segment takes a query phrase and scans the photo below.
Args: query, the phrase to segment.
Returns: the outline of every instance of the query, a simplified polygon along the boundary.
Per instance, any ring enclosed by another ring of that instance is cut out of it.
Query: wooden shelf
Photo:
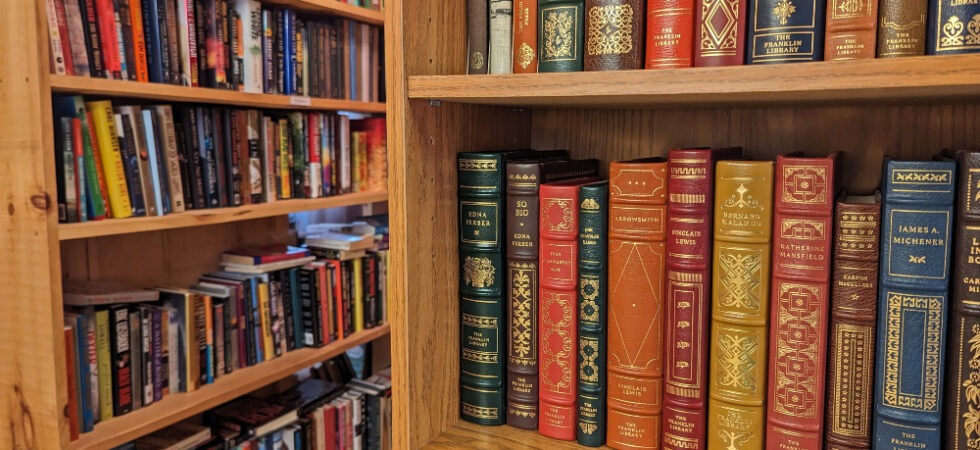
[[[345,339],[321,348],[305,348],[286,353],[278,358],[236,371],[220,378],[214,384],[206,385],[194,392],[169,395],[160,402],[97,425],[92,432],[82,434],[78,440],[71,442],[69,449],[106,449],[122,444],[210,409],[288,376],[307,367],[335,356],[352,347],[372,341],[389,333],[390,325],[384,325],[357,333]]]
[[[452,102],[520,107],[551,107],[634,108],[680,106],[688,107],[775,104],[802,105],[806,104],[879,101],[892,103],[921,101],[964,100],[980,98],[980,78],[976,75],[980,64],[980,55],[932,56],[869,60],[657,70],[495,75],[409,76],[408,97],[415,99],[435,99]]]
[[[365,23],[382,26],[384,25],[384,12],[362,7],[351,5],[338,0],[263,0],[263,4],[275,5],[306,12],[321,13],[353,19]]]
[[[58,233],[60,241],[95,237],[209,225],[277,216],[293,212],[323,209],[386,201],[389,195],[385,190],[376,192],[364,192],[310,199],[278,200],[274,202],[232,207],[195,210],[155,217],[141,217],[118,219],[108,219],[77,223],[59,224]]]
[[[562,441],[549,438],[542,435],[536,430],[524,430],[509,426],[482,426],[459,420],[455,425],[450,427],[425,445],[424,449],[453,449],[466,448],[495,449],[573,449],[580,450],[587,447],[580,446],[574,441]],[[598,448],[609,448],[605,445]]]
[[[121,80],[61,75],[50,75],[51,92],[58,93],[154,100],[155,101],[205,103],[231,105],[244,107],[301,110],[324,110],[347,111],[367,113],[384,113],[387,109],[385,103],[342,100],[271,94],[260,94],[208,88],[180,86],[160,83],[149,83]],[[336,0],[323,0],[332,2]]]

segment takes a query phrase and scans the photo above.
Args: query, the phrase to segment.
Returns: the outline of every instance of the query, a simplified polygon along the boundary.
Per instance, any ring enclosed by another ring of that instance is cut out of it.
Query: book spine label
[[[647,11],[645,3],[639,0],[585,0],[585,41],[584,70],[590,71],[609,70],[626,70],[643,68],[644,29],[644,21]]]
[[[837,203],[836,218],[834,270],[828,352],[827,393],[825,435],[828,448],[871,448],[872,390],[874,376],[876,301],[878,285],[878,266],[881,213],[881,197],[877,194],[868,202],[841,201]]]
[[[661,440],[661,425],[663,378],[663,333],[666,208],[667,162],[629,163],[611,163],[610,170],[609,231],[609,334],[619,337],[608,341],[607,373],[608,379],[607,442],[614,447],[658,448]]]
[[[826,30],[824,60],[830,61],[837,60],[872,59],[875,57],[877,30],[878,0],[827,0],[826,21]]]
[[[580,184],[543,184],[540,190],[539,219],[540,244],[539,265],[540,270],[539,333],[539,400],[540,404],[539,427],[541,434],[555,439],[572,440],[576,439],[577,351],[577,301],[576,290],[578,279],[577,269],[578,205]]]
[[[708,448],[731,447],[748,450],[761,450],[764,444],[769,303],[770,258],[773,212],[773,162],[722,161],[717,164],[715,181],[714,240],[712,280],[712,321],[709,380],[708,421]]]
[[[877,46],[877,58],[924,55],[926,47],[926,23],[929,0],[880,0],[879,7]]]
[[[710,316],[711,272],[711,241],[714,171],[715,160],[721,157],[729,157],[738,155],[709,149],[671,149],[668,154],[669,181],[666,235],[666,281],[663,422],[663,449],[702,450],[707,448],[705,427],[708,371],[708,351]]]
[[[943,395],[948,286],[950,275],[950,246],[955,180],[955,161],[908,162],[886,159],[883,177],[884,191],[880,282],[876,358],[874,446],[902,449],[940,448],[941,415]]]
[[[536,73],[538,64],[537,52],[537,14],[538,4],[537,0],[513,0],[514,9],[513,16],[513,60],[512,65],[513,73]]]
[[[490,425],[502,424],[505,420],[504,407],[504,363],[501,349],[506,339],[502,334],[504,320],[502,300],[503,288],[502,236],[504,228],[503,194],[504,155],[499,153],[461,153],[458,158],[459,204],[459,240],[461,339],[461,398],[462,419],[476,423]]]
[[[513,0],[489,0],[489,74],[505,74],[512,73],[513,57],[513,47],[512,43],[513,37]]]
[[[581,2],[565,0],[539,0],[538,11],[538,30],[539,72],[574,72],[583,70],[584,9]]]
[[[750,0],[699,0],[696,5],[695,16],[696,43],[694,47],[694,65],[698,67],[742,65],[745,59],[745,41],[747,5]]]
[[[821,60],[823,56],[824,26],[826,7],[824,0],[750,0],[748,11],[748,46],[747,64],[780,63]]]
[[[944,414],[945,420],[945,441],[947,447],[955,449],[970,449],[978,446],[977,411],[980,407],[980,399],[975,392],[980,383],[980,349],[977,345],[980,340],[980,263],[980,193],[980,152],[963,152],[959,160],[958,201],[954,271],[952,288],[949,345],[947,368],[950,382],[948,387]]]
[[[980,52],[980,3],[969,0],[929,0],[929,14],[930,20],[927,28],[926,53],[931,55],[973,53]]]
[[[608,181],[584,186],[580,189],[579,215],[577,307],[579,320],[578,329],[578,367],[577,418],[576,437],[579,444],[592,447],[599,447],[605,442],[606,428],[606,369],[607,345],[606,341],[607,291],[608,280],[605,269],[607,264],[608,214]]]
[[[648,18],[646,33],[646,69],[693,67],[694,0],[649,0],[647,5]]]
[[[537,335],[539,282],[540,276],[538,268],[539,204],[540,167],[537,162],[529,163],[511,163],[507,165],[507,271],[508,312],[510,331],[508,350],[507,424],[526,429],[537,429],[539,420],[538,407],[538,339]]]
[[[829,320],[829,303],[832,214],[835,197],[837,154],[821,158],[777,157],[776,175],[779,181],[776,193],[773,241],[769,371],[766,443],[779,448],[822,448],[827,344],[826,339]]]

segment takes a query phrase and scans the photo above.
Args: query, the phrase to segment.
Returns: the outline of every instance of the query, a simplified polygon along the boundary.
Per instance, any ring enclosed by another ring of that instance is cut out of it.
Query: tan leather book
[[[537,0],[513,0],[513,73],[537,73],[537,12],[538,4]]]
[[[773,163],[769,161],[720,161],[716,169],[716,181],[712,289],[712,324],[709,375],[708,427],[708,448],[736,448],[742,450],[761,450],[764,444],[767,361],[771,245],[773,213]]]

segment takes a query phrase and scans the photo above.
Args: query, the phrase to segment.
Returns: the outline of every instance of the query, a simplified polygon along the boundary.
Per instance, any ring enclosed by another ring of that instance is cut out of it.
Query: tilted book
[[[834,203],[839,184],[838,169],[840,155],[835,153],[825,157],[778,156],[776,162],[776,178],[773,239],[768,400],[766,442],[769,447],[822,448],[827,345],[826,340],[829,321],[831,235]]]
[[[874,375],[875,339],[881,217],[881,196],[878,192],[870,196],[846,196],[836,204],[835,236],[830,327],[829,332],[825,431],[826,447],[831,450],[859,448],[871,448],[872,391]]]
[[[823,59],[824,28],[826,5],[824,0],[749,0],[748,17],[748,36],[746,64],[818,61]]]
[[[708,352],[711,298],[711,238],[714,198],[715,163],[719,160],[736,159],[742,155],[740,148],[724,149],[691,148],[687,149],[671,149],[668,153],[668,167],[669,171],[666,236],[666,281],[664,341],[663,449],[702,450],[707,449],[706,434],[706,408],[708,383]]]
[[[577,355],[578,309],[577,305],[578,261],[578,235],[579,191],[581,187],[596,180],[595,178],[577,178],[541,185],[539,210],[540,244],[539,266],[540,270],[539,309],[539,399],[540,405],[539,430],[542,435],[563,440],[576,440]]]
[[[537,337],[539,273],[538,259],[539,229],[539,200],[538,191],[540,184],[571,177],[592,175],[598,172],[598,160],[577,160],[558,159],[546,161],[516,161],[507,164],[506,220],[507,312],[509,330],[507,359],[507,424],[526,429],[536,429],[538,425],[538,341]]]
[[[940,438],[947,317],[947,302],[951,265],[949,240],[952,236],[953,209],[956,165],[953,160],[931,161],[896,161],[886,157],[883,177],[884,193],[876,358],[874,448],[893,448],[903,450],[940,448]]]
[[[945,420],[945,446],[950,449],[965,450],[980,446],[980,392],[980,309],[980,228],[980,152],[961,152],[958,159],[959,169],[956,232],[953,268],[954,274],[952,289],[950,315],[949,354],[951,358],[947,361],[948,381],[944,414]]]
[[[716,165],[712,291],[712,323],[710,356],[708,415],[708,448],[762,449],[764,444],[769,306],[770,262],[773,210],[773,163],[769,161],[722,161]]]
[[[606,274],[608,243],[608,182],[596,182],[580,188],[578,256],[578,393],[577,397],[578,419],[576,433],[578,444],[597,448],[605,442],[606,426],[606,378],[607,334],[606,330],[608,278]]]
[[[663,311],[667,182],[667,162],[662,158],[647,158],[610,164],[608,297],[609,307],[608,325],[609,333],[607,367],[608,384],[607,403],[607,444],[615,448],[658,448],[661,438],[661,425],[663,366]]]

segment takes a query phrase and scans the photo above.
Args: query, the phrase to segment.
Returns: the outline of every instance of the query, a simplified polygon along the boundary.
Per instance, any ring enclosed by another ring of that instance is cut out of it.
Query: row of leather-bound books
[[[681,148],[668,150],[667,157],[612,162],[604,179],[598,160],[572,160],[565,150],[539,151],[462,152],[458,158],[460,340],[460,406],[462,419],[485,425],[506,424],[589,446],[679,449],[864,449],[973,449],[980,440],[980,198],[980,152],[948,151],[930,161],[883,160],[881,190],[856,196],[843,191],[841,153],[815,157],[786,153],[769,162],[743,159],[742,149]],[[878,177],[876,171],[851,176]]]
[[[652,69],[831,60],[845,60],[980,52],[980,3],[972,0],[467,0],[468,72],[478,74],[553,72],[600,70]]]

